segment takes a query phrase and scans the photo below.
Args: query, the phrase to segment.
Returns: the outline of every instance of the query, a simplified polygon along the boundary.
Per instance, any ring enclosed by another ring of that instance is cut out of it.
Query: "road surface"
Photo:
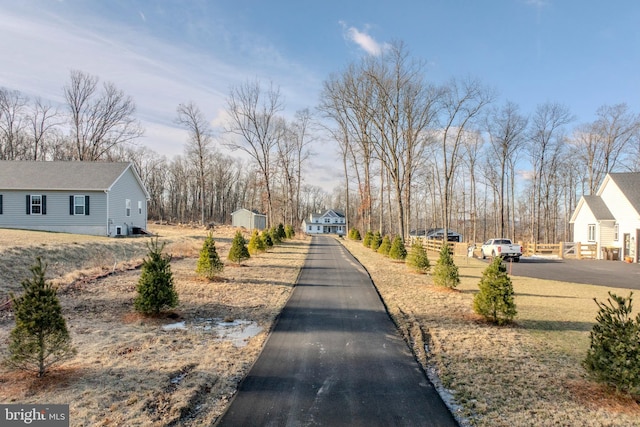
[[[330,237],[313,237],[309,254],[293,292],[266,344],[264,350],[244,381],[227,411],[216,425],[224,426],[458,426],[455,420],[409,350],[390,319],[367,273],[339,243]]]

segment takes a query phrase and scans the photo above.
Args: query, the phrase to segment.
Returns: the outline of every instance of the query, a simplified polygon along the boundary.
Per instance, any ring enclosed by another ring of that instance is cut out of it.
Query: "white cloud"
[[[355,43],[366,52],[370,55],[377,56],[381,55],[388,46],[386,43],[381,43],[377,42],[374,38],[365,32],[361,31],[356,28],[352,26],[347,28],[347,25],[341,21],[340,23],[343,27],[345,31],[345,37],[349,40]]]

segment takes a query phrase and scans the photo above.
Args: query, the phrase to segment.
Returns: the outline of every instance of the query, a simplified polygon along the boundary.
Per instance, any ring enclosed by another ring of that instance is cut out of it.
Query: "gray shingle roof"
[[[121,162],[86,162],[74,161],[70,162],[60,161],[47,162],[37,161],[0,161],[0,189],[7,190],[76,190],[99,191],[109,189],[119,176],[129,167],[131,163]]]
[[[585,202],[597,220],[601,221],[604,220],[615,220],[615,218],[600,196],[592,195],[583,196]]]
[[[637,212],[640,212],[640,173],[632,173],[609,173],[609,176],[620,189],[632,205]]]

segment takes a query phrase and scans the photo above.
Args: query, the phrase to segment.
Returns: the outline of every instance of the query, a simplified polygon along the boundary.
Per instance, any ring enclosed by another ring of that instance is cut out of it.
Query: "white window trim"
[[[131,201],[130,199],[126,199],[125,202],[125,215],[126,217],[130,217],[131,215]]]
[[[596,224],[588,224],[588,241],[593,242],[597,241],[596,240]]]
[[[141,215],[142,215],[142,201],[138,201],[138,214]]]
[[[30,215],[42,215],[42,195],[40,194],[38,195],[30,195]],[[39,208],[39,212],[34,212],[34,206],[36,206]],[[37,198],[39,201],[39,203],[34,203],[34,198]]]
[[[84,216],[85,214],[85,196],[83,195],[74,195],[74,215],[79,215]],[[81,213],[78,212],[78,208],[81,208]],[[80,200],[80,203],[77,201]]]
[[[619,225],[617,222],[614,226],[614,241],[619,241]]]

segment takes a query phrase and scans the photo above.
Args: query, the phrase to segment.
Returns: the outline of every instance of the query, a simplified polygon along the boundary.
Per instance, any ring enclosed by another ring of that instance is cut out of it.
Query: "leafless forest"
[[[640,116],[622,103],[598,107],[593,121],[581,122],[562,102],[549,102],[523,112],[515,100],[501,100],[498,90],[472,78],[454,78],[439,84],[429,82],[426,66],[399,41],[381,55],[356,61],[326,77],[317,104],[290,115],[277,84],[251,80],[232,88],[226,97],[225,125],[212,129],[212,116],[190,101],[175,107],[175,124],[187,132],[182,155],[169,158],[139,144],[144,131],[136,114],[135,100],[114,85],[82,71],[71,71],[68,81],[60,86],[66,103],[59,106],[8,88],[0,88],[0,160],[34,160],[133,161],[150,194],[149,218],[176,222],[229,223],[231,212],[240,207],[266,212],[271,223],[298,224],[311,212],[333,207],[346,213],[350,227],[406,236],[413,230],[447,227],[461,233],[467,241],[480,241],[496,235],[543,243],[572,240],[569,219],[581,194],[594,194],[607,172],[640,171]],[[334,156],[339,185],[330,193],[308,177],[320,152]]]

